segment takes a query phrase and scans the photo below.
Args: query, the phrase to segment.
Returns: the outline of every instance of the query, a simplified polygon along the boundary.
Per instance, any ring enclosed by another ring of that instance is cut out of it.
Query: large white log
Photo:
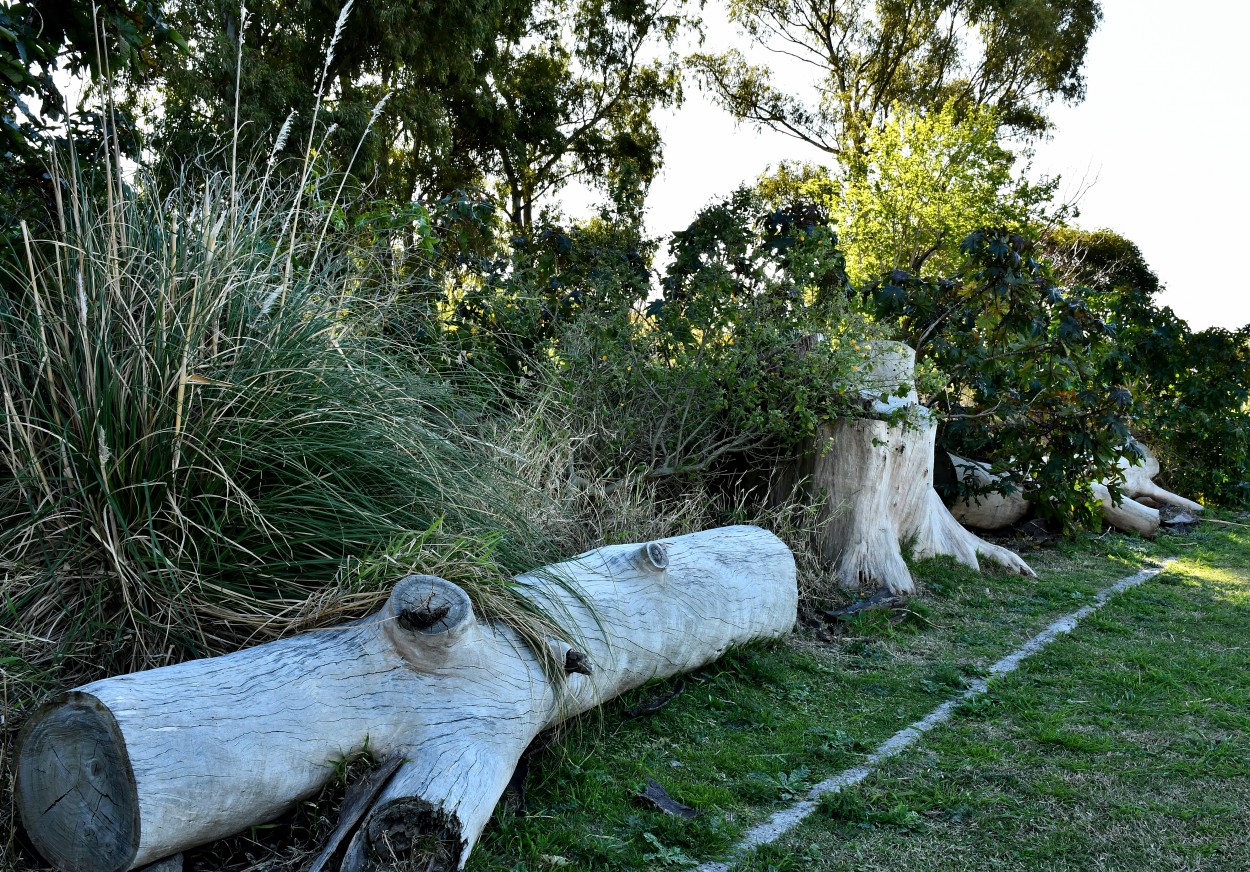
[[[950,507],[951,514],[962,524],[982,530],[995,530],[1013,526],[1027,515],[1030,507],[1020,490],[1009,493],[992,491],[960,499]],[[1002,477],[992,473],[987,464],[949,454],[956,475],[961,482],[969,482],[977,488],[985,488],[998,483]]]
[[[1173,493],[1155,484],[1152,479],[1160,473],[1160,465],[1158,460],[1146,445],[1138,442],[1137,447],[1142,453],[1142,462],[1135,466],[1127,457],[1120,457],[1119,464],[1124,481],[1121,487],[1122,492],[1136,500],[1144,500],[1159,504],[1176,506],[1192,513],[1200,513],[1205,509],[1201,504]]]
[[[795,475],[821,507],[817,547],[844,587],[884,587],[896,594],[915,593],[914,582],[902,556],[902,544],[907,543],[916,557],[947,555],[978,570],[981,557],[1027,576],[1035,575],[1026,563],[1012,552],[978,538],[959,524],[932,487],[936,424],[917,398],[914,386],[915,352],[900,342],[870,342],[858,390],[874,412],[887,418],[845,419],[822,425],[808,450],[800,457]]]
[[[23,822],[40,852],[62,870],[123,872],[272,819],[319,790],[334,773],[336,762],[366,748],[379,757],[406,760],[379,796],[348,851],[355,868],[386,865],[399,856],[430,870],[461,869],[528,744],[544,729],[640,684],[703,666],[738,644],[783,636],[796,620],[797,594],[794,561],[789,549],[772,534],[754,527],[729,527],[642,545],[609,546],[516,579],[522,591],[569,627],[594,673],[568,675],[561,688],[511,629],[475,620],[468,596],[454,584],[429,576],[410,576],[399,583],[382,610],[364,620],[217,657],[104,680],[77,689],[35,715],[24,729],[18,754],[16,796]],[[570,646],[553,640],[558,656]]]
[[[1160,514],[1158,510],[1141,504],[1127,495],[1122,495],[1121,501],[1117,505],[1113,500],[1109,490],[1104,484],[1095,482],[1091,485],[1094,495],[1100,502],[1101,513],[1105,521],[1113,527],[1124,532],[1135,533],[1146,538],[1152,538],[1157,535],[1160,524]]]

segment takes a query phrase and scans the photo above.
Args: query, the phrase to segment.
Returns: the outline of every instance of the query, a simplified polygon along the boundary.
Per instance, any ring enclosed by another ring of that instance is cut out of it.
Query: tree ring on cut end
[[[667,568],[669,560],[667,547],[661,542],[649,542],[639,548],[639,556],[644,566],[654,571],[661,571]]]
[[[57,868],[65,870],[92,869],[115,872],[129,869],[139,850],[140,824],[138,793],[124,739],[112,712],[92,694],[72,691],[49,703],[26,724],[19,745],[16,770],[16,804],[28,834],[38,851]]]
[[[459,867],[459,862],[465,845],[459,824],[455,817],[419,798],[411,797],[394,800],[372,814],[367,822],[368,850],[372,860],[385,868],[400,867],[437,872],[455,872]]]

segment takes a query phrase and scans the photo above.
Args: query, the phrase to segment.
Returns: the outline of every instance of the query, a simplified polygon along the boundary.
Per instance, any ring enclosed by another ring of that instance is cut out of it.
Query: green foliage
[[[1088,232],[1059,227],[1047,236],[1044,245],[1057,273],[1068,282],[1087,286],[1089,306],[1114,329],[1116,340],[1102,365],[1104,379],[1129,386],[1134,398],[1133,414],[1135,430],[1160,456],[1163,472],[1173,489],[1223,503],[1239,504],[1250,501],[1250,336],[1250,328],[1232,332],[1214,328],[1195,333],[1169,307],[1159,307],[1154,299],[1162,287],[1135,244],[1109,230]]]
[[[688,228],[675,234],[669,247],[672,260],[661,281],[663,296],[648,300],[648,285],[636,284],[632,308],[605,309],[576,321],[557,352],[583,403],[602,412],[604,432],[612,434],[605,451],[616,468],[642,468],[650,477],[722,469],[733,459],[752,456],[751,464],[768,465],[764,457],[793,450],[825,420],[859,411],[857,399],[846,387],[854,367],[863,362],[859,341],[880,332],[852,306],[842,256],[823,210],[803,202],[767,213],[758,197],[745,189],[702,210]]]
[[[190,61],[161,69],[162,115],[154,118],[157,148],[164,153],[208,155],[235,135],[236,90],[243,148],[268,150],[284,120],[291,122],[287,154],[302,154],[307,143],[317,142],[336,167],[369,182],[376,196],[403,203],[417,192],[429,200],[498,181],[514,226],[529,226],[535,218],[535,203],[577,177],[607,190],[649,183],[660,163],[660,141],[650,113],[680,98],[676,64],[661,51],[672,44],[684,22],[657,3],[607,3],[602,0],[482,0],[472,3],[411,4],[400,0],[360,0],[345,7],[327,0],[266,0],[248,7],[248,20],[240,22],[238,5],[229,0],[178,6],[174,20],[197,48]],[[332,127],[312,136],[319,119]],[[135,92],[130,104],[140,106],[145,95]]]
[[[55,236],[27,236],[0,298],[0,386],[6,399],[0,468],[1,546],[8,558],[40,570],[34,583],[5,593],[19,625],[75,645],[89,641],[106,650],[124,640],[130,663],[172,647],[180,653],[224,650],[254,630],[274,634],[299,623],[311,596],[339,578],[350,558],[367,558],[440,523],[452,539],[489,539],[497,574],[532,568],[552,555],[527,514],[528,490],[466,427],[478,411],[470,397],[401,346],[373,335],[374,301],[359,295],[357,251],[320,238],[319,223],[288,190],[215,178],[161,195],[149,178],[134,188],[112,181],[109,200],[96,203],[70,177]]]
[[[845,240],[849,272],[858,281],[896,269],[951,276],[961,263],[960,245],[967,235],[981,226],[1022,226],[1049,221],[1043,213],[1053,197],[1055,182],[1034,185],[1012,176],[1016,157],[999,143],[999,118],[992,109],[972,107],[960,118],[951,102],[939,110],[921,114],[897,108],[885,123],[868,134],[865,150],[844,173],[833,214]]]
[[[23,0],[0,5],[0,235],[14,238],[21,219],[38,224],[52,207],[53,180],[45,165],[50,148],[64,151],[71,142],[81,155],[101,155],[106,135],[113,146],[133,156],[139,144],[132,115],[69,105],[53,73],[58,71],[99,80],[106,73],[125,75],[138,84],[186,42],[167,22],[160,0],[103,0],[99,4],[77,0]]]
[[[1033,244],[1025,237],[1000,228],[972,232],[963,243],[965,262],[957,279],[925,280],[898,269],[868,285],[865,293],[882,318],[891,319],[920,356],[929,359],[951,379],[943,391],[921,399],[943,416],[938,444],[962,456],[989,461],[996,473],[1004,473],[1004,486],[1026,490],[1041,513],[1057,516],[1070,529],[1097,523],[1087,482],[1115,478],[1116,462],[1127,440],[1131,395],[1124,387],[1103,383],[1101,364],[1112,343],[1111,329],[1093,312],[1080,292],[1061,292],[1045,266],[1033,257]]]
[[[933,112],[952,101],[960,114],[975,107],[993,107],[1004,126],[1033,133],[1046,130],[1045,108],[1051,99],[1078,100],[1084,93],[1082,67],[1088,42],[1102,15],[1098,0],[997,0],[853,0],[845,3],[826,0],[731,0],[730,15],[758,45],[790,55],[821,70],[811,101],[781,88],[769,68],[750,64],[738,50],[693,56],[692,65],[734,116],[774,128],[822,149],[844,162],[862,152],[870,131],[887,120],[896,107]]]
[[[534,224],[534,204],[576,177],[613,193],[615,199],[640,199],[660,168],[661,142],[652,112],[681,101],[680,69],[671,49],[687,23],[658,0],[622,3],[605,0],[540,0],[532,5],[523,29],[497,41],[498,58],[474,97],[453,110],[458,141],[477,155],[483,170],[498,177],[511,224],[518,229]],[[668,48],[668,57],[654,55]]]

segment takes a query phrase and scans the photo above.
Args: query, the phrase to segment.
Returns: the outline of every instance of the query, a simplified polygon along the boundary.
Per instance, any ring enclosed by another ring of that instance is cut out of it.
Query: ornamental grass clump
[[[23,226],[17,250],[4,253],[0,320],[0,553],[25,571],[0,596],[5,623],[70,649],[113,657],[112,666],[134,666],[229,649],[249,639],[276,636],[308,622],[308,599],[341,580],[351,560],[394,549],[396,541],[440,528],[452,541],[489,540],[489,580],[476,559],[469,576],[503,594],[493,600],[507,612],[507,576],[553,558],[544,536],[518,509],[537,498],[466,429],[483,412],[449,379],[432,375],[412,352],[376,335],[380,302],[361,291],[364,253],[339,245],[312,206],[319,201],[311,182],[295,193],[263,177],[215,176],[161,192],[142,175],[124,184],[116,171],[95,186],[74,170],[54,174],[57,207],[46,229]]]

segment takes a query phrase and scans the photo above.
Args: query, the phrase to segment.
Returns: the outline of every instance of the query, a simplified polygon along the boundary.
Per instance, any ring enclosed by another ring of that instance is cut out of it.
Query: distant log
[[[1100,501],[1101,511],[1104,520],[1113,527],[1124,532],[1135,533],[1146,538],[1153,538],[1158,534],[1160,523],[1160,514],[1158,510],[1138,502],[1124,494],[1118,504],[1114,502],[1107,487],[1099,482],[1091,485],[1095,497]]]
[[[915,351],[900,342],[872,342],[858,388],[874,414],[882,417],[846,419],[823,425],[796,465],[794,479],[803,481],[809,498],[818,501],[821,509],[817,548],[846,588],[884,587],[894,594],[913,594],[916,588],[901,553],[902,543],[909,543],[916,558],[946,555],[979,570],[981,557],[1029,577],[1035,574],[1015,553],[978,538],[959,524],[932,487],[936,426],[927,409],[919,404],[914,387]]]
[[[729,527],[642,545],[609,546],[517,579],[521,592],[573,630],[580,658],[567,656],[569,644],[552,640],[561,661],[577,667],[560,688],[511,628],[478,621],[463,589],[432,576],[410,576],[399,583],[382,610],[366,619],[222,656],[99,681],[70,692],[32,717],[22,733],[17,761],[16,803],[33,843],[48,860],[66,872],[123,872],[273,819],[316,792],[334,775],[336,762],[366,748],[377,757],[404,760],[367,813],[348,850],[345,869],[381,868],[401,859],[422,870],[461,869],[526,748],[541,730],[643,683],[700,667],[734,646],[787,634],[795,621],[797,600],[794,560],[788,548],[772,534],[753,527]]]
[[[1157,508],[1163,505],[1178,506],[1192,512],[1201,512],[1203,508],[1200,504],[1165,490],[1153,483],[1152,479],[1160,470],[1159,462],[1146,445],[1135,443],[1143,456],[1142,464],[1136,466],[1125,456],[1117,461],[1124,481],[1118,486],[1122,496],[1119,504],[1115,503],[1105,482],[1091,484],[1095,498],[1099,500],[1101,513],[1107,524],[1119,530],[1153,538],[1159,531],[1161,519]],[[1028,512],[1028,504],[1020,494],[1003,495],[991,493],[980,497],[957,502],[951,509],[952,514],[963,523],[982,529],[997,529],[1013,525]],[[995,479],[985,464],[950,455],[960,479],[971,476],[978,486],[984,486]]]
[[[1170,505],[1179,507],[1192,513],[1200,513],[1205,509],[1201,504],[1166,490],[1154,483],[1152,479],[1160,473],[1160,464],[1149,447],[1137,441],[1136,446],[1143,454],[1141,465],[1132,465],[1128,458],[1120,457],[1119,464],[1124,481],[1121,487],[1122,492],[1135,500],[1152,502],[1161,505]]]
[[[1029,504],[1020,491],[1016,490],[1010,493],[992,491],[960,499],[949,508],[953,516],[962,524],[982,530],[995,530],[1013,526],[1024,518],[1029,512]],[[950,454],[950,458],[959,481],[969,483],[978,488],[984,488],[998,483],[1002,477],[992,473],[987,464]]]

